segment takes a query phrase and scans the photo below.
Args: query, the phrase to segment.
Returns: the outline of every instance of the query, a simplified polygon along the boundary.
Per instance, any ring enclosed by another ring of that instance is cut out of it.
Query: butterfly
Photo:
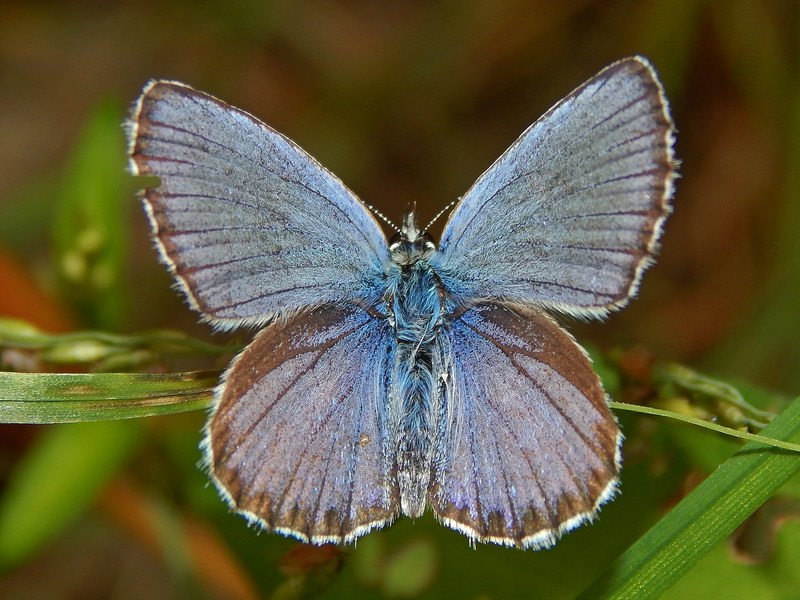
[[[131,172],[159,177],[159,184],[144,191],[144,203],[159,253],[192,308],[217,329],[262,328],[226,370],[216,392],[203,443],[209,471],[222,496],[234,510],[265,529],[317,544],[348,542],[403,515],[417,518],[429,507],[438,520],[474,541],[537,549],[552,546],[562,534],[595,517],[599,507],[617,493],[622,435],[586,353],[549,313],[598,318],[625,305],[636,292],[643,272],[652,262],[673,191],[677,165],[673,155],[674,128],[660,81],[646,59],[632,56],[609,65],[546,112],[466,191],[448,217],[438,247],[410,210],[390,241],[371,212],[342,182],[296,144],[247,113],[179,82],[150,81],[136,104],[129,127]]]

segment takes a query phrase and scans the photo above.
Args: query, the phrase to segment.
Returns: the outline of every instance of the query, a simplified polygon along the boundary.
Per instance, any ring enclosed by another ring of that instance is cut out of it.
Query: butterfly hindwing
[[[135,174],[159,176],[161,184],[145,192],[145,203],[158,247],[192,306],[214,325],[224,328],[265,323],[277,313],[329,302],[360,300],[373,304],[381,295],[380,279],[388,252],[384,234],[365,206],[334,176],[296,144],[243,111],[182,84],[155,80],[143,90],[131,122],[131,166]]]
[[[642,270],[648,265],[655,250],[662,223],[668,213],[676,167],[672,152],[674,130],[662,89],[650,64],[638,56],[613,63],[558,103],[527,130],[475,183],[453,211],[444,229],[438,258],[444,282],[463,297],[501,300],[543,306],[582,316],[600,315],[624,305],[636,290]]]
[[[387,418],[390,376],[394,353],[389,325],[357,307],[326,305],[265,327],[233,362],[217,392],[215,408],[207,426],[206,449],[210,469],[218,487],[233,508],[264,527],[316,543],[352,541],[357,536],[393,520],[398,510],[397,488],[392,469],[392,448]]]
[[[608,407],[603,389],[583,349],[547,315],[535,309],[514,310],[499,305],[478,305],[452,321],[439,338],[440,392],[443,397],[439,443],[428,498],[438,519],[478,541],[537,548],[551,546],[561,534],[592,518],[600,505],[614,494],[620,466],[619,448],[622,436]]]

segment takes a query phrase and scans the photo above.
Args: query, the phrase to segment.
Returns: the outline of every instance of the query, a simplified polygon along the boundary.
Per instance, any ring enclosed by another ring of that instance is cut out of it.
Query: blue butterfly
[[[133,173],[158,176],[160,185],[146,191],[144,200],[157,248],[191,306],[216,328],[264,327],[224,373],[206,429],[204,447],[211,475],[230,507],[264,528],[314,543],[348,542],[403,515],[419,517],[428,505],[439,520],[476,541],[528,548],[550,547],[561,535],[593,517],[617,489],[622,436],[585,351],[545,311],[598,318],[625,305],[635,293],[644,269],[651,263],[672,194],[676,165],[672,152],[674,130],[661,85],[647,60],[636,56],[613,63],[558,103],[533,125],[479,178],[451,212],[438,247],[409,212],[390,242],[373,215],[343,183],[290,140],[243,111],[180,83],[154,80],[144,88],[130,126],[130,159]]]

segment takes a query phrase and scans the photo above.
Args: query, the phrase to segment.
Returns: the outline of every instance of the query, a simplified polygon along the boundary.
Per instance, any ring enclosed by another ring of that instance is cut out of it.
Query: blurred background
[[[143,212],[127,175],[122,121],[149,78],[178,79],[245,109],[298,142],[366,201],[397,222],[410,202],[416,202],[423,223],[463,192],[525,128],[555,102],[610,62],[632,53],[648,56],[663,80],[678,130],[677,155],[682,161],[673,214],[666,225],[660,259],[646,274],[637,301],[602,324],[563,321],[580,340],[601,351],[628,348],[777,393],[796,395],[800,386],[800,51],[800,4],[791,0],[483,1],[179,1],[0,2],[0,315],[20,317],[51,333],[92,329],[132,333],[166,326],[223,344],[231,336],[213,335],[181,301],[152,249]],[[430,515],[363,538],[356,548],[310,548],[271,534],[258,534],[228,512],[197,465],[203,413],[136,421],[53,427],[0,425],[0,493],[24,479],[42,486],[22,527],[44,532],[32,543],[2,533],[4,500],[0,496],[0,596],[12,598],[89,598],[436,597],[441,598],[572,597],[736,446],[668,423],[622,415],[627,441],[622,497],[604,509],[598,523],[569,535],[553,550],[535,553],[491,547],[469,548],[466,539],[435,524]],[[721,546],[674,588],[675,598],[689,590],[711,597],[777,598],[800,583],[792,563],[800,554],[799,504],[791,500],[762,526],[773,551],[757,560],[747,552]],[[444,220],[431,228],[437,238]]]

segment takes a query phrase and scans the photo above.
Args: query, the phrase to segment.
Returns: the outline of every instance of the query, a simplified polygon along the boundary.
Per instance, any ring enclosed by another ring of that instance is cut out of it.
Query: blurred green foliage
[[[54,204],[53,219],[53,242],[60,293],[79,313],[81,322],[91,327],[114,329],[120,328],[125,315],[130,285],[125,286],[126,261],[129,245],[128,216],[132,208],[128,199],[132,189],[125,174],[125,146],[119,135],[119,126],[124,114],[117,104],[106,101],[96,107],[71,154],[71,158],[66,167],[66,176],[61,188],[61,194]]]
[[[0,569],[6,571],[28,557],[32,552],[84,512],[92,503],[102,487],[115,472],[121,468],[134,449],[136,426],[129,422],[110,421],[102,423],[82,424],[49,428],[43,432],[36,445],[18,466],[8,483],[0,505]]]
[[[625,54],[645,53],[661,72],[678,126],[682,176],[658,265],[646,275],[638,301],[603,325],[568,323],[580,339],[604,348],[636,340],[657,356],[745,382],[735,386],[752,405],[779,413],[779,391],[794,396],[800,388],[800,77],[800,8],[796,2],[748,0],[543,1],[503,0],[424,2],[206,2],[18,3],[4,5],[0,41],[0,313],[55,330],[136,331],[166,326],[199,335],[207,332],[181,303],[152,250],[145,222],[124,173],[123,109],[150,76],[180,79],[245,108],[296,140],[370,203],[395,220],[412,200],[429,217],[462,192],[537,115],[601,67]],[[0,597],[121,593],[122,597],[291,598],[300,597],[571,598],[590,584],[693,487],[739,447],[731,440],[646,417],[620,414],[626,440],[622,495],[603,510],[597,523],[570,534],[549,552],[527,552],[469,544],[428,517],[367,535],[356,547],[313,549],[275,535],[257,534],[226,509],[198,465],[201,412],[122,423],[60,427],[0,426],[0,555],[6,568],[0,575]],[[800,486],[795,475],[778,493],[785,509],[749,523],[769,543],[765,559],[738,537],[719,545],[669,591],[665,597],[790,598],[800,587],[797,508]],[[160,364],[161,350],[114,343],[101,346],[119,353],[127,367],[147,364],[152,371],[224,366],[207,357],[187,365],[172,358]],[[619,400],[648,401],[654,393],[636,377],[610,384]],[[2,356],[3,364],[37,367],[54,365],[32,349]],[[27,557],[11,568],[13,554]]]

